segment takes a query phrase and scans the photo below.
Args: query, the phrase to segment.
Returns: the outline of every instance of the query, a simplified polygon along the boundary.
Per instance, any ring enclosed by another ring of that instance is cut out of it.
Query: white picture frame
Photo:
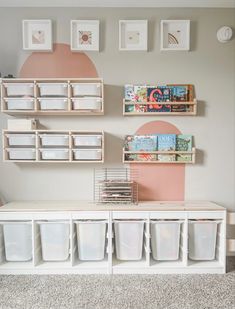
[[[73,51],[99,51],[99,33],[100,21],[98,20],[71,20],[70,47],[72,52]]]
[[[164,51],[189,51],[190,49],[190,20],[161,20],[161,25],[160,29],[161,33],[160,35],[161,39],[161,50]]]
[[[122,51],[147,51],[148,49],[148,20],[119,20],[119,50]]]
[[[53,47],[52,36],[52,22],[53,21],[49,20],[39,19],[41,20],[23,20],[22,22],[23,40],[23,49],[25,50],[38,51],[52,51]]]

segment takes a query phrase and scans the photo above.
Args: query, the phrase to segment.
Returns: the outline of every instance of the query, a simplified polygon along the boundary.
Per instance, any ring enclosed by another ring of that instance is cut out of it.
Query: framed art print
[[[23,50],[42,51],[52,51],[52,24],[51,20],[23,20]]]
[[[120,20],[119,23],[119,50],[122,51],[147,51],[148,31],[148,21],[146,20]]]
[[[186,51],[190,50],[190,20],[162,20],[161,23],[161,50],[171,50]]]
[[[74,51],[99,51],[99,20],[71,20],[71,50]]]

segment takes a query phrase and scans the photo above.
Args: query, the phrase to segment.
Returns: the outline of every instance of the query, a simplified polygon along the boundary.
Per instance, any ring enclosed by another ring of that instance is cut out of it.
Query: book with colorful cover
[[[165,162],[172,162],[176,160],[176,156],[173,154],[158,154],[158,161]]]
[[[145,104],[135,104],[135,108],[134,106],[135,112],[147,112],[147,105]]]
[[[157,156],[156,154],[152,154],[144,153],[142,154],[125,154],[125,161],[139,161],[143,162],[146,161],[144,162],[151,161],[155,161],[157,160]]]
[[[188,105],[182,104],[179,105],[179,104],[175,105],[171,105],[171,112],[185,112],[189,111],[188,109]]]
[[[143,85],[134,85],[134,99],[136,102],[140,102],[147,101],[147,86]]]
[[[155,135],[127,135],[126,137],[125,135],[124,147],[126,151],[156,151],[157,147],[157,136]]]
[[[125,86],[125,101],[133,101],[135,100],[134,85],[128,85],[130,84],[126,85]]]
[[[164,86],[152,87],[154,86],[148,86],[147,89],[147,100],[150,102],[166,102],[170,101],[171,97],[171,94],[170,87]]]
[[[175,151],[176,147],[176,135],[174,134],[159,134],[158,137],[158,151]],[[158,160],[161,161],[165,162],[174,161],[176,160],[176,158],[175,154],[159,154],[158,156]]]
[[[177,135],[176,140],[176,151],[192,151],[192,135]],[[184,153],[186,154],[177,154],[176,160],[179,161],[191,161],[192,159],[192,154],[188,154]]]
[[[189,101],[189,89],[188,85],[169,85],[171,95],[170,96],[170,101],[173,102],[185,102]]]
[[[125,104],[125,112],[129,113],[134,112],[135,112],[135,105],[133,104]]]
[[[171,105],[167,104],[148,104],[147,107],[147,112],[159,113],[162,112],[171,112]]]

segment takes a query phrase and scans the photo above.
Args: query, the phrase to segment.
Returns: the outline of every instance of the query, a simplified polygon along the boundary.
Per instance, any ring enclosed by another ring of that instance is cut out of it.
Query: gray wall
[[[54,23],[54,33],[55,41],[61,43],[70,43],[70,19],[99,19],[101,23],[101,53],[88,53],[98,69],[99,76],[103,77],[106,83],[105,94],[106,99],[105,116],[88,118],[50,117],[41,118],[42,124],[52,129],[102,129],[108,132],[106,142],[106,166],[121,166],[121,151],[123,135],[134,132],[138,127],[147,122],[155,119],[169,121],[176,125],[182,132],[194,135],[196,147],[200,149],[198,164],[186,167],[186,199],[195,200],[211,200],[219,203],[230,209],[235,209],[234,186],[235,169],[234,164],[234,131],[235,115],[234,110],[235,92],[235,40],[225,44],[219,43],[216,38],[216,32],[219,27],[225,25],[232,26],[235,30],[235,9],[112,9],[46,8],[6,9],[0,8],[0,71],[5,74],[10,73],[18,74],[19,69],[29,53],[22,50],[21,25],[22,19],[52,19]],[[93,176],[93,165],[63,165],[49,164],[37,165],[4,163],[0,162],[0,191],[8,200],[53,199],[91,199],[92,195]],[[195,85],[196,95],[199,101],[199,115],[195,117],[122,117],[122,88],[125,83],[143,83],[191,83]],[[191,19],[191,52],[160,52],[159,25],[161,19]],[[149,52],[118,52],[118,23],[118,19],[149,19]],[[7,115],[0,115],[0,128],[6,128]]]

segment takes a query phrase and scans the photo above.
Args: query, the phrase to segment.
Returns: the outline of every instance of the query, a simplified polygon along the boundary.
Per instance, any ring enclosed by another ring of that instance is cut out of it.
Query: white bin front
[[[55,221],[51,222],[39,222],[40,228],[41,239],[42,251],[42,257],[44,261],[64,261],[68,259],[69,255],[69,244],[70,226],[68,222],[58,222]]]
[[[72,83],[73,96],[101,96],[101,83]]]
[[[36,135],[34,134],[6,134],[6,138],[7,136],[9,146],[35,146],[36,140]]]
[[[68,101],[67,99],[59,98],[43,98],[39,99],[39,105],[41,110],[68,110]]]
[[[42,160],[69,160],[69,150],[67,149],[40,149],[41,155]]]
[[[39,136],[41,141],[41,145],[44,146],[69,146],[69,135],[61,134],[40,134]]]
[[[144,221],[137,221],[132,220],[128,221],[124,220],[115,220],[114,222],[115,240],[115,244],[116,256],[118,260],[142,260],[143,246],[144,225]]]
[[[83,134],[85,135],[73,135],[73,139],[75,147],[76,146],[94,146],[101,147],[102,143],[102,136],[100,135],[87,135]]]
[[[12,96],[28,96],[33,97],[34,95],[34,83],[4,83],[5,89],[6,87],[7,95],[7,96],[11,97]]]
[[[102,100],[103,99],[98,98],[94,98],[90,97],[92,98],[73,98],[72,101],[72,105],[74,110],[101,110],[102,104],[101,106]]]
[[[152,256],[154,260],[178,260],[179,258],[180,233],[181,221],[163,221],[151,220],[151,230],[150,228],[151,235],[151,242]]]
[[[9,148],[7,149],[8,155],[10,160],[35,160],[36,158],[36,151],[35,149],[23,148],[18,148],[20,149],[14,148]]]
[[[218,222],[214,221],[203,221],[197,220],[199,221],[189,221],[189,258],[193,260],[211,260],[215,259],[216,238],[217,234],[217,226]]]
[[[53,97],[51,96],[57,97],[55,96],[62,97],[67,97],[68,95],[68,84],[66,83],[39,83],[38,85],[40,92],[40,96],[45,97]]]
[[[31,222],[5,222],[7,223],[3,223],[3,228],[5,248],[5,252],[6,260],[9,261],[30,261],[32,258],[32,227]]]
[[[107,224],[105,220],[96,221],[86,220],[81,221],[76,221],[77,236],[78,252],[78,256],[79,260],[103,260],[105,255],[105,244]]]
[[[77,160],[101,160],[102,158],[102,151],[98,149],[76,149],[78,150],[73,150],[74,155],[74,159]]]
[[[5,99],[7,105],[7,109],[10,110],[34,110],[34,99],[28,98],[7,98],[9,99]]]

